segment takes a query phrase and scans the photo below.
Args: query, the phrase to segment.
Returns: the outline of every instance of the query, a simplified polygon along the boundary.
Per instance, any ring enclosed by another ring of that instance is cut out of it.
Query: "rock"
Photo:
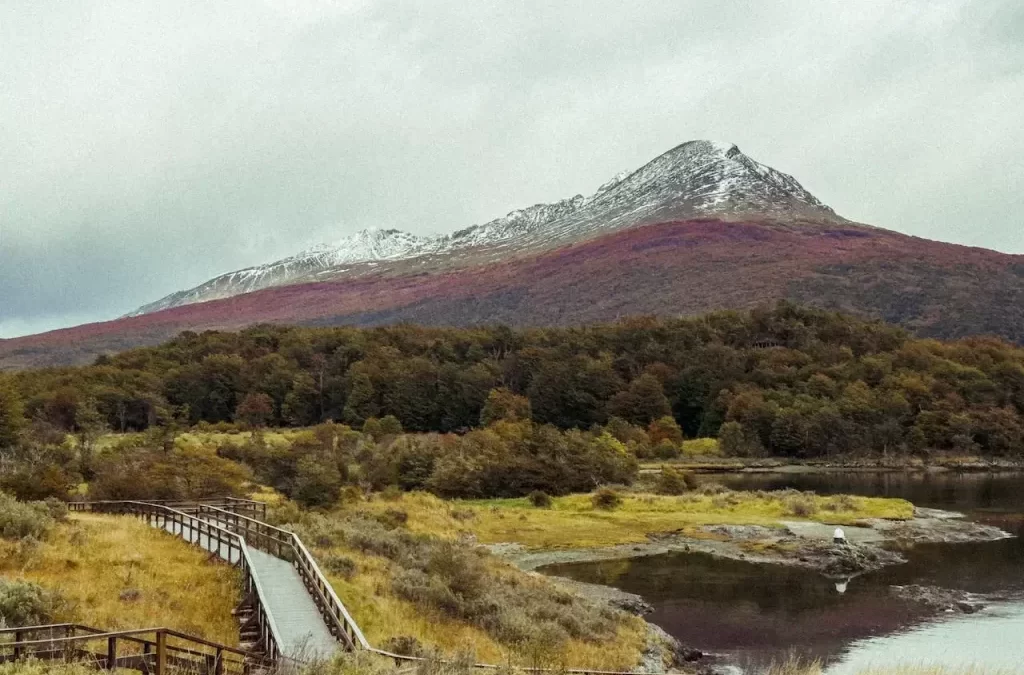
[[[701,650],[691,648],[681,647],[675,651],[678,661],[685,663],[691,663],[703,659],[705,655]]]
[[[984,605],[976,596],[964,591],[931,586],[913,585],[905,586],[891,586],[891,592],[899,598],[913,602],[917,602],[941,611],[959,611],[966,614],[972,614],[984,609]]]
[[[653,611],[654,607],[638,596],[623,596],[611,599],[609,602],[612,606],[637,616],[643,616]]]

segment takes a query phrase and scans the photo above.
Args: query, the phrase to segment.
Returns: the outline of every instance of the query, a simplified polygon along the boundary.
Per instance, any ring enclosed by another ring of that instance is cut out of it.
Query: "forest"
[[[384,423],[399,431],[469,437],[499,421],[526,424],[528,437],[573,431],[595,438],[610,436],[640,458],[655,455],[664,439],[716,437],[727,455],[809,458],[865,454],[926,456],[931,452],[1024,457],[1024,349],[992,337],[947,342],[916,338],[899,327],[784,303],[745,312],[727,311],[676,319],[639,317],[608,324],[515,330],[502,326],[456,329],[398,325],[368,329],[256,326],[240,332],[183,333],[164,345],[100,357],[92,366],[0,373],[0,449],[24,445],[27,438],[89,437],[112,431],[173,434],[196,425],[221,429],[305,427],[333,421],[358,430]]]

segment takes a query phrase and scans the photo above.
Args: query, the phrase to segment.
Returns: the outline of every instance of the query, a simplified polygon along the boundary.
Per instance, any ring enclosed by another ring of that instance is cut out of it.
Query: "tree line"
[[[507,327],[437,328],[403,325],[364,329],[257,326],[238,332],[183,333],[164,345],[102,356],[92,366],[25,371],[0,377],[0,447],[14,447],[24,429],[34,424],[85,437],[107,430],[179,429],[202,423],[256,427],[310,426],[333,421],[357,428],[390,415],[404,431],[463,435],[485,427],[496,418],[524,418],[537,426],[596,433],[600,427],[642,453],[655,451],[649,428],[667,417],[685,437],[716,437],[729,454],[816,457],[854,453],[923,454],[933,451],[1024,456],[1024,350],[992,337],[951,342],[917,339],[898,327],[782,303],[745,312],[726,311],[679,319],[633,318],[610,324],[515,330]]]

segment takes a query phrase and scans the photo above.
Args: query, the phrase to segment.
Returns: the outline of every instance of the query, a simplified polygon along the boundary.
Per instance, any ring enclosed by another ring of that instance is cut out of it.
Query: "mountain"
[[[395,229],[370,229],[278,261],[221,275],[193,289],[178,292],[140,308],[128,316],[135,316],[193,303],[220,299],[272,287],[298,283],[357,277],[395,270],[452,268],[547,250],[621,228],[647,223],[717,215],[768,214],[827,221],[842,221],[832,210],[810,194],[793,177],[761,164],[744,155],[735,145],[706,141],[690,141],[670,150],[636,171],[619,174],[588,197],[580,195],[551,204],[540,204],[511,212],[504,217],[438,237],[421,237]]]
[[[435,325],[502,323],[518,326],[573,325],[641,314],[680,315],[725,308],[746,308],[783,299],[897,323],[921,335],[948,338],[990,334],[1024,344],[1024,257],[932,241],[845,220],[801,187],[794,178],[753,161],[731,145],[701,141],[680,145],[636,171],[616,177],[591,195],[514,211],[503,218],[438,237],[418,237],[394,230],[370,230],[268,265],[226,275],[197,288],[164,299],[135,316],[0,342],[0,369],[89,362],[102,354],[163,341],[183,330],[234,329],[261,322],[319,325],[372,325],[404,321]]]

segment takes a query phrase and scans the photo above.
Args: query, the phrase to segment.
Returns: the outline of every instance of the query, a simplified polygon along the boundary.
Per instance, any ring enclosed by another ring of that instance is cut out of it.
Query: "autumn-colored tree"
[[[480,424],[488,426],[499,420],[512,421],[512,422],[528,420],[532,418],[531,404],[528,398],[520,396],[505,388],[495,388],[490,391],[485,402],[480,415]]]
[[[626,390],[621,391],[611,398],[608,404],[608,414],[625,420],[633,424],[645,426],[657,419],[671,415],[671,407],[660,380],[652,374],[644,374],[632,381]]]
[[[268,394],[261,392],[249,392],[242,400],[236,409],[234,417],[235,421],[245,425],[250,428],[257,428],[264,427],[274,414],[274,401]]]
[[[670,416],[664,416],[651,422],[648,428],[648,435],[652,445],[656,445],[666,440],[676,445],[681,444],[683,440],[682,430],[676,421]]]

